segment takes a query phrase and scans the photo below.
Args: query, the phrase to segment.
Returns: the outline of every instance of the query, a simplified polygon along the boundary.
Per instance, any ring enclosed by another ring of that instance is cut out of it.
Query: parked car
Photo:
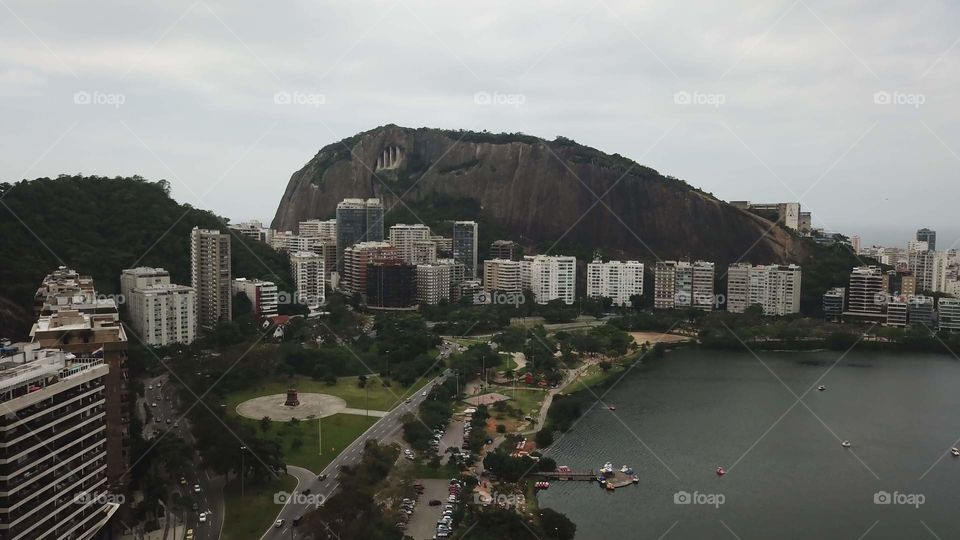
[[[275,521],[275,525],[274,523],[275,528],[280,528],[284,526],[285,520],[283,519],[279,519]]]
[[[436,499],[431,499],[428,504],[431,506],[439,506],[441,503],[441,501]]]

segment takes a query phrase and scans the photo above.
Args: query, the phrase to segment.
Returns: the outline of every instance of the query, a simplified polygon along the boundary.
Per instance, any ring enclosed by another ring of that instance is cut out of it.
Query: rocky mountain
[[[364,132],[326,147],[291,177],[271,226],[279,230],[295,230],[300,220],[334,217],[337,203],[347,197],[382,197],[389,213],[405,214],[405,221],[418,218],[434,227],[429,218],[444,214],[436,208],[424,208],[439,201],[473,202],[485,221],[503,234],[541,252],[556,244],[553,253],[563,253],[562,248],[602,249],[608,256],[646,259],[702,258],[722,265],[740,259],[765,263],[803,260],[805,249],[799,239],[765,219],[732,206],[677,179],[665,175],[618,155],[609,155],[561,137],[551,141],[521,134],[498,134],[420,128],[416,129],[389,125]]]

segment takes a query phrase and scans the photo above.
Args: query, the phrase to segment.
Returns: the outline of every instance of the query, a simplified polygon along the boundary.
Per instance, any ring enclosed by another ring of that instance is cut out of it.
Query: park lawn
[[[222,539],[227,540],[246,540],[259,538],[269,529],[281,510],[281,505],[274,503],[274,494],[280,491],[293,492],[297,484],[297,479],[285,473],[278,478],[258,486],[248,481],[243,487],[243,496],[241,496],[241,487],[239,479],[232,480],[224,488],[225,512]]]
[[[291,385],[300,392],[333,395],[344,399],[348,407],[366,409],[366,399],[369,394],[369,408],[373,410],[388,411],[419,390],[433,377],[428,376],[423,377],[412,386],[406,388],[393,381],[390,387],[383,387],[378,377],[368,377],[367,383],[369,389],[359,388],[358,377],[340,377],[334,386],[305,376],[295,376],[289,381],[273,381],[264,383],[254,388],[232,393],[227,396],[226,408],[231,414],[235,414],[236,407],[241,403],[252,398],[275,394],[284,394]]]
[[[269,430],[265,432],[260,429],[259,421],[243,419],[257,428],[261,437],[275,441],[280,445],[285,463],[307,469],[318,474],[341,452],[379,419],[379,417],[347,414],[336,414],[320,420],[321,431],[318,435],[318,419],[302,420],[294,424],[287,422],[272,422]],[[321,453],[320,442],[323,446]]]

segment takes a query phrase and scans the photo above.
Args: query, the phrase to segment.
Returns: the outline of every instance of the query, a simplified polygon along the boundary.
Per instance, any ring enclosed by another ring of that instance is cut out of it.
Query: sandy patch
[[[651,332],[627,332],[633,338],[636,343],[641,344],[648,343],[652,345],[658,343],[676,343],[690,340],[690,337],[674,334]]]

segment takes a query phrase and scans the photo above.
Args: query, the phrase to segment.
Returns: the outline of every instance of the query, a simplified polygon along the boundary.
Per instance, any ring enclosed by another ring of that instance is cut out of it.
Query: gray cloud
[[[0,175],[5,181],[74,172],[170,179],[177,198],[236,219],[270,219],[289,176],[326,143],[381,124],[520,131],[550,138],[561,134],[606,151],[632,157],[726,199],[801,200],[822,227],[865,236],[866,241],[903,243],[920,225],[937,228],[948,243],[960,236],[955,218],[960,139],[954,96],[960,68],[960,32],[953,24],[960,8],[935,2],[691,2],[486,2],[482,3],[391,1],[257,3],[201,2],[54,4],[4,0],[0,14],[0,145]],[[523,95],[521,106],[477,107],[472,97],[479,91]],[[124,96],[121,106],[75,104],[76,92]],[[696,96],[723,96],[720,106],[675,103],[678,91]],[[323,98],[286,106],[274,103],[276,92]],[[880,94],[906,103],[876,104]]]

